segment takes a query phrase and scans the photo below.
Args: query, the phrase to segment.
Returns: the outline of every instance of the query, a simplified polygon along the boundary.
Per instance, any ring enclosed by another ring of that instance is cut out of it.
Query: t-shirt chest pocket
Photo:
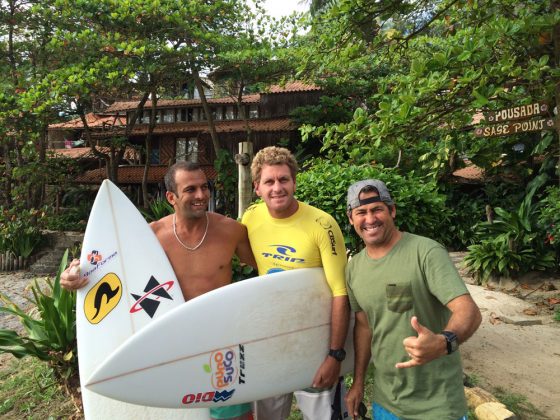
[[[410,283],[402,283],[400,284],[386,284],[386,294],[387,306],[390,311],[401,313],[405,312],[413,308],[413,300],[412,291]]]

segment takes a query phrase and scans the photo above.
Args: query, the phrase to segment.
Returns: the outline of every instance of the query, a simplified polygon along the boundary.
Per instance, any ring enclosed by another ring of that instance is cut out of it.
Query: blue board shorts
[[[247,413],[251,411],[251,403],[245,403],[241,404],[221,407],[216,407],[210,408],[210,414],[211,418],[216,419],[228,419],[237,417]]]
[[[387,410],[383,407],[377,403],[373,403],[372,407],[373,417],[374,420],[402,420],[391,412]],[[467,415],[465,415],[456,420],[468,420]]]

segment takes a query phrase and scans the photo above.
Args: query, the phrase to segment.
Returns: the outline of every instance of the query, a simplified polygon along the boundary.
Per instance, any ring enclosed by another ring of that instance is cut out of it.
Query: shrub
[[[33,306],[30,312],[26,312],[5,295],[0,294],[0,298],[5,305],[0,306],[0,311],[17,316],[25,330],[26,334],[22,335],[15,331],[6,329],[0,329],[0,353],[10,353],[18,358],[31,356],[47,362],[54,370],[58,379],[64,384],[68,383],[77,372],[75,317],[75,293],[60,288],[60,275],[67,265],[68,251],[63,256],[54,284],[49,278],[46,282],[47,290],[43,290],[36,280],[31,287],[32,296],[30,300]]]
[[[544,183],[545,177],[537,177],[528,185],[525,197],[517,209],[511,212],[499,207],[494,208],[497,218],[492,222],[479,223],[476,227],[476,232],[481,242],[469,247],[469,253],[465,258],[466,267],[470,269],[480,281],[486,281],[491,275],[500,276],[513,276],[534,270],[545,270],[555,266],[555,259],[553,253],[545,247],[546,242],[544,231],[540,229],[537,222],[540,203],[534,204],[533,197],[536,191]]]
[[[15,256],[29,257],[41,242],[42,236],[40,229],[40,222],[45,213],[33,209],[29,210],[25,209],[16,209],[18,208],[7,209],[0,207],[0,252],[9,252]]]
[[[379,179],[385,182],[391,193],[397,208],[396,224],[401,229],[413,233],[430,237],[449,246],[447,231],[443,228],[449,225],[450,212],[445,205],[445,196],[440,194],[434,181],[418,177],[412,172],[405,177],[392,170],[381,167],[367,166],[357,166],[342,164],[334,164],[320,160],[315,160],[309,168],[297,175],[297,198],[319,208],[333,216],[339,224],[345,235],[346,247],[353,253],[357,252],[361,246],[361,240],[350,225],[346,213],[346,198],[348,186],[359,180],[371,178]]]
[[[551,186],[546,189],[544,198],[541,202],[542,206],[538,211],[537,222],[540,228],[545,231],[546,237],[545,242],[556,250],[557,259],[560,255],[560,187],[556,186]]]
[[[174,210],[172,205],[168,202],[166,198],[159,198],[150,203],[150,207],[147,209],[140,209],[140,211],[148,223],[161,219],[163,217],[173,213]]]

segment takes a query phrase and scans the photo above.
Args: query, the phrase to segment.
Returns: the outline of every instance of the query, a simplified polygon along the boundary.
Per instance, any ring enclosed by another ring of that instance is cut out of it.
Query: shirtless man
[[[235,253],[243,262],[256,268],[256,263],[250,246],[245,226],[232,219],[216,213],[207,212],[210,193],[207,177],[196,163],[180,161],[170,167],[165,177],[166,197],[174,209],[174,213],[150,224],[170,261],[181,288],[185,301],[231,283],[232,277],[231,259]],[[211,409],[212,419],[246,420],[250,418],[250,403]],[[79,260],[74,260],[61,276],[61,286],[70,290],[79,289],[87,283],[87,279],[80,279],[78,273],[72,269],[79,266]]]

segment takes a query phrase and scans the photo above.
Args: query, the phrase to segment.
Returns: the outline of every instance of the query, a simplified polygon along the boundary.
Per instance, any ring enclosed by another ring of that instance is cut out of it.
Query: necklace
[[[207,213],[205,213],[206,217],[206,226],[205,231],[202,238],[198,244],[196,246],[192,247],[187,246],[186,244],[182,242],[177,233],[176,226],[176,215],[174,212],[173,217],[173,232],[177,240],[183,247],[189,251],[195,251],[201,246],[205,239],[208,231],[209,221]]]

